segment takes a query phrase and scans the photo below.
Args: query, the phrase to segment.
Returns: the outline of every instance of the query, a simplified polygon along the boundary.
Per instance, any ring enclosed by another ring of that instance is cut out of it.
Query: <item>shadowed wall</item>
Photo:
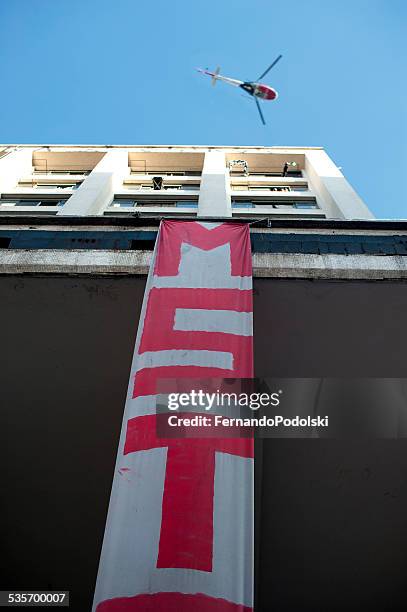
[[[72,610],[90,610],[109,497],[115,455],[145,279],[140,277],[104,278],[4,276],[0,278],[0,311],[2,319],[1,413],[0,446],[2,457],[2,496],[0,530],[3,552],[0,558],[1,589],[70,589]],[[268,440],[264,443],[262,468],[258,482],[257,514],[258,611],[355,610],[367,605],[373,610],[394,610],[406,607],[405,578],[407,570],[407,441]],[[407,284],[254,279],[255,368],[257,376],[359,376],[406,377],[407,313]]]

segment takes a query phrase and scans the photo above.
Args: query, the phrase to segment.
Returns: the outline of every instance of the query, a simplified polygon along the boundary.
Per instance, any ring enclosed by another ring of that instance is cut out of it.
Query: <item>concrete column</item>
[[[57,214],[62,216],[65,215],[75,216],[102,215],[105,209],[111,202],[115,193],[122,185],[123,180],[128,172],[128,151],[119,149],[109,150],[63,207]]]
[[[198,209],[198,216],[228,217],[232,217],[231,200],[229,192],[229,174],[226,168],[225,156],[222,151],[210,151],[205,154],[204,164],[201,181]]]
[[[374,216],[326,153],[322,150],[308,150],[305,154],[305,168],[310,187],[314,192],[318,194],[323,211],[328,218],[347,219],[374,219]]]
[[[33,149],[29,148],[24,148],[20,149],[16,149],[3,155],[0,159],[0,195],[16,189],[17,184],[22,177],[32,174],[32,157]]]

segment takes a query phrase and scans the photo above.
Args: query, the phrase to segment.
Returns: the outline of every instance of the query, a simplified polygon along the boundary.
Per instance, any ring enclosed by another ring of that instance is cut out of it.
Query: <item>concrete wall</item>
[[[232,217],[231,202],[231,198],[229,192],[229,174],[226,165],[225,155],[223,151],[210,151],[205,154],[204,164],[202,174],[199,199],[198,208],[198,216],[219,216]]]
[[[307,150],[305,156],[305,170],[312,190],[317,194],[319,203],[322,209],[326,212],[327,218],[340,219],[373,219],[374,215],[370,211],[355,191],[347,181],[341,172],[325,152],[324,150]]]
[[[322,255],[299,253],[261,253],[255,252],[252,257],[253,277],[329,279],[356,280],[407,280],[407,257],[396,255],[372,255],[360,254],[354,255],[327,253]],[[0,274],[29,274],[33,273],[50,274],[77,274],[81,275],[98,274],[147,274],[151,263],[152,251],[140,250],[110,250],[76,249],[9,248],[0,250]]]
[[[113,199],[115,192],[119,190],[122,184],[124,178],[128,173],[128,154],[126,150],[118,149],[108,151],[63,207],[57,214],[62,216],[71,215],[75,215],[82,216],[103,214],[106,207],[110,204]]]
[[[71,589],[72,610],[90,610],[132,354],[145,281],[144,277],[31,277],[22,275],[0,277],[0,314],[3,321],[0,378],[2,393],[2,423],[0,430],[2,504],[0,510],[0,537],[3,543],[0,583],[3,589]],[[262,475],[256,502],[258,534],[258,609],[262,612],[361,610],[397,610],[405,592],[405,553],[407,542],[405,471],[407,448],[404,440],[359,442],[319,440],[271,440],[263,449]],[[407,376],[405,314],[407,310],[407,282],[325,281],[254,279],[255,370],[257,375],[296,376]]]
[[[31,174],[32,170],[32,157],[33,149],[27,148],[16,148],[10,147],[10,152],[3,155],[0,159],[0,196],[5,193],[15,190],[18,182],[23,175]]]

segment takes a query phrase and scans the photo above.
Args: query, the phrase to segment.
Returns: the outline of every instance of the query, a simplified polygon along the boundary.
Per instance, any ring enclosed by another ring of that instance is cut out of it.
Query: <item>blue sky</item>
[[[0,64],[0,143],[190,144],[323,146],[378,218],[407,218],[407,200],[403,183],[407,164],[406,76],[407,4],[404,0],[276,0],[177,0],[167,1],[113,0],[0,0],[1,59]],[[238,89],[219,84],[213,89],[208,80],[194,71],[194,67],[222,67],[222,74],[254,81],[280,52],[284,57],[265,80],[279,91],[279,100],[262,105],[268,125],[262,127],[253,103],[242,98]]]

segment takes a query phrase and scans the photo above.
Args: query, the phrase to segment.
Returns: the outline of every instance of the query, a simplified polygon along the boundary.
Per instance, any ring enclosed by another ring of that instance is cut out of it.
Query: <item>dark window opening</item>
[[[0,206],[3,207],[27,207],[50,206],[62,206],[66,203],[66,199],[62,200],[48,199],[41,200],[33,199],[26,199],[0,198]]]
[[[160,176],[154,176],[152,180],[153,180],[153,189],[156,190],[161,190],[162,188],[163,182],[163,178]]]
[[[72,237],[71,242],[86,243],[96,243],[96,239],[78,238],[73,238]]]
[[[72,170],[67,170],[63,169],[59,170],[54,170],[34,169],[33,174],[38,175],[70,175],[68,176],[75,175],[85,175],[85,176],[89,175],[91,171],[89,170],[78,169]]]
[[[286,174],[285,175],[283,171],[276,172],[264,171],[249,171],[248,176],[274,177],[284,177],[302,178],[302,171],[300,170],[288,170]],[[233,171],[230,173],[233,174]]]
[[[154,250],[155,244],[155,239],[135,239],[131,241],[131,250]]]
[[[0,237],[0,248],[6,249],[10,247],[9,246],[11,242],[11,238],[7,237]]]

